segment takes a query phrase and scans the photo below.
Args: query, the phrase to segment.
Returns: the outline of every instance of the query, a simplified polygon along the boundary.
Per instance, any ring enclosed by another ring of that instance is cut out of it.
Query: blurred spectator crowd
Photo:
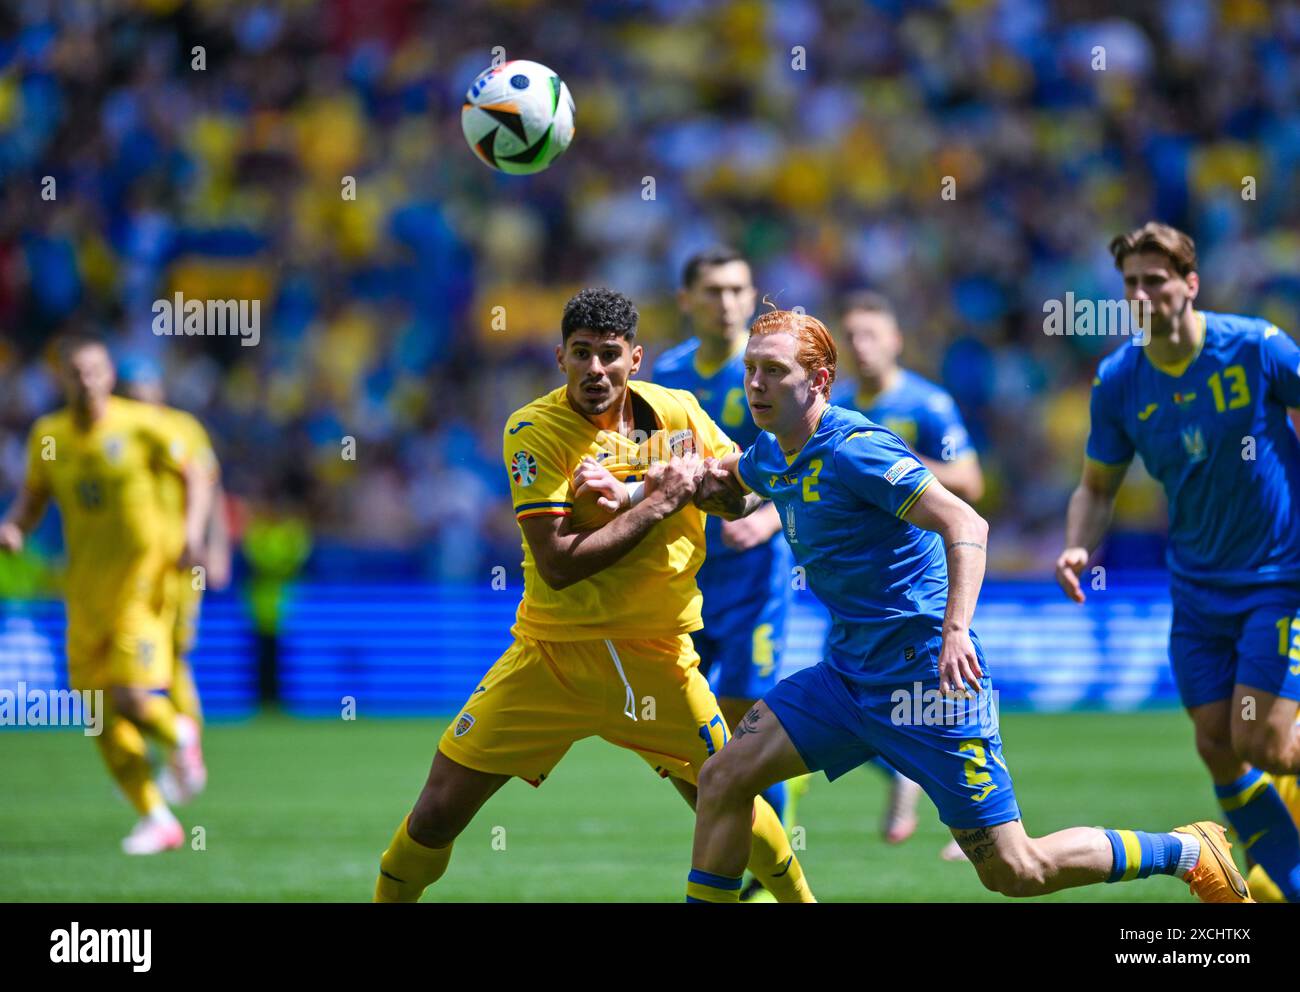
[[[583,285],[611,285],[637,301],[649,357],[686,334],[672,297],[684,258],[716,242],[748,252],[760,293],[838,322],[834,302],[846,291],[868,285],[894,298],[906,337],[905,363],[944,384],[959,402],[987,470],[995,569],[1043,572],[1059,549],[1065,503],[1079,475],[1093,367],[1120,339],[1044,335],[1044,300],[1121,294],[1106,246],[1111,236],[1154,217],[1187,229],[1198,241],[1205,308],[1260,314],[1300,332],[1300,5],[1259,0],[1175,0],[1107,5],[1044,0],[598,0],[590,3],[358,0],[262,2],[18,0],[0,7],[0,507],[23,476],[25,435],[34,417],[60,402],[47,346],[60,330],[100,330],[120,355],[145,354],[164,365],[170,402],[198,414],[213,435],[232,497],[250,512],[292,513],[308,521],[317,544],[382,548],[417,556],[422,574],[439,579],[477,578],[520,557],[499,443],[507,414],[560,382],[552,354],[564,300]],[[567,81],[578,107],[574,146],[544,175],[519,179],[492,174],[465,147],[458,120],[463,94],[496,49],[549,64]],[[154,335],[151,304],[179,290],[188,298],[261,299],[261,343]],[[1136,485],[1119,508],[1122,528],[1159,532],[1162,505],[1149,484]]]

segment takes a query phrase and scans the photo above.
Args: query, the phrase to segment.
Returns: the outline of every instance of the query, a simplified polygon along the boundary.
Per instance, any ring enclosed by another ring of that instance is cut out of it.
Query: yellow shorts
[[[146,600],[137,599],[126,604],[110,624],[79,625],[70,621],[67,633],[67,651],[70,687],[74,689],[103,689],[113,685],[150,689],[167,688],[171,683],[173,667],[173,612],[166,608],[160,609]]]
[[[538,787],[575,741],[594,735],[636,752],[664,777],[671,775],[694,784],[704,760],[725,743],[729,733],[708,682],[698,671],[698,658],[689,635],[650,640],[539,641],[516,633],[515,641],[490,669],[441,738],[438,749],[458,763],[482,772],[517,776]]]
[[[183,569],[176,572],[174,577],[176,606],[173,640],[174,662],[178,666],[185,662],[195,643],[203,593],[202,589],[195,589],[190,569]]]

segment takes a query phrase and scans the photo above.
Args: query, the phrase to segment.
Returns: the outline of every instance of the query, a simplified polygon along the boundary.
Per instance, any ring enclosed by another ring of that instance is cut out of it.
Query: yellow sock
[[[761,797],[756,797],[752,836],[751,856],[747,867],[779,902],[816,902],[804,877],[801,866],[794,854],[780,820],[770,805]]]
[[[178,742],[177,709],[171,700],[165,696],[150,693],[142,705],[142,713],[138,723],[141,730],[170,751],[176,747]]]
[[[191,667],[185,659],[178,659],[174,670],[170,696],[175,707],[178,712],[193,719],[196,724],[202,725],[202,709]]]
[[[97,738],[97,744],[110,773],[134,808],[143,816],[164,805],[164,800],[152,777],[146,742],[135,724],[118,714],[110,713],[106,718],[102,732]]]
[[[441,848],[426,847],[415,840],[408,834],[407,819],[403,819],[381,859],[381,870],[376,885],[373,901],[377,903],[416,903],[427,887],[439,879],[445,871],[449,861],[452,845]]]

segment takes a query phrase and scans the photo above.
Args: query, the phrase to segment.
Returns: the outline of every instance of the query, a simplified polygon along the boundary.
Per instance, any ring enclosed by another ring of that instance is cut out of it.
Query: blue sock
[[[1153,874],[1176,875],[1183,850],[1183,844],[1178,835],[1171,833],[1151,833],[1140,831],[1106,829],[1105,833],[1111,845],[1114,859],[1112,870],[1107,882],[1116,882],[1148,877]]]
[[[1257,769],[1252,769],[1233,783],[1215,786],[1215,793],[1227,819],[1236,833],[1242,846],[1263,868],[1288,902],[1300,902],[1300,834],[1270,776]]]
[[[775,812],[779,820],[784,824],[787,793],[785,781],[774,784],[760,794],[766,800]]]

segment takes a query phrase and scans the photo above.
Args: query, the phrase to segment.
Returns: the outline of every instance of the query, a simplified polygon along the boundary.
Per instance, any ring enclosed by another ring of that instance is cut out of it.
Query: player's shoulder
[[[834,405],[827,408],[813,440],[816,444],[838,455],[846,451],[862,452],[892,443],[903,444],[894,433],[855,409]]]
[[[1245,344],[1256,345],[1281,333],[1280,329],[1270,321],[1264,318],[1242,315],[1202,311],[1205,318],[1207,335],[1217,338],[1222,345],[1228,346]]]
[[[667,349],[656,358],[653,367],[653,373],[657,381],[665,376],[678,376],[690,372],[693,368],[694,359],[699,347],[699,338],[692,337]]]
[[[65,406],[39,416],[34,422],[30,431],[30,437],[37,438],[61,435],[71,427],[72,421],[71,410]]]
[[[1093,387],[1102,386],[1111,386],[1134,374],[1142,357],[1141,346],[1131,341],[1127,341],[1102,359],[1098,366],[1092,383]]]
[[[629,387],[639,396],[646,401],[662,416],[666,415],[671,418],[674,414],[685,413],[697,416],[702,412],[698,399],[690,389],[667,386],[660,383],[641,380],[629,381]]]
[[[517,409],[508,416],[503,427],[503,437],[509,442],[510,438],[521,439],[527,437],[555,436],[566,420],[566,415],[571,412],[565,397],[566,386],[560,386]]]
[[[919,405],[936,414],[951,414],[956,408],[956,404],[950,393],[940,385],[909,369],[902,369],[903,387],[917,398]]]

